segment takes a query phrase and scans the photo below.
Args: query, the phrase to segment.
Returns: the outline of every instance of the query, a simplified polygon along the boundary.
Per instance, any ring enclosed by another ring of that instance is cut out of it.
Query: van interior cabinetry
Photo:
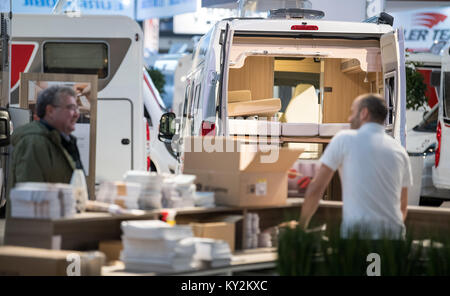
[[[228,91],[246,90],[250,90],[251,94],[252,100],[256,100],[273,98],[274,74],[274,57],[262,57],[250,56],[245,59],[244,67],[238,68],[230,68]]]
[[[355,67],[352,60],[343,61],[343,59],[324,59],[323,62],[323,123],[338,123],[347,122],[350,111],[351,105],[356,97],[364,93],[375,92],[379,91],[378,78],[375,72],[368,73],[360,70],[359,65]]]

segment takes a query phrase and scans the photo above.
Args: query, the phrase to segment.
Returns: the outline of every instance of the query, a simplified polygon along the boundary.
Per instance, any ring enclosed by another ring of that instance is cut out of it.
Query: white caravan
[[[85,15],[78,17],[70,17],[66,15],[13,15],[12,21],[11,52],[11,83],[10,104],[13,106],[19,103],[19,72],[85,74],[98,74],[97,136],[96,147],[96,182],[107,180],[121,180],[127,170],[148,170],[152,168],[162,172],[174,170],[176,162],[163,143],[157,140],[158,122],[161,115],[165,110],[158,92],[143,67],[143,32],[135,21],[125,16],[103,16]]]
[[[406,113],[407,121],[407,129],[406,146],[408,154],[410,155],[414,179],[414,187],[408,200],[409,204],[416,205],[438,205],[445,199],[450,197],[450,191],[436,188],[433,183],[432,178],[432,169],[435,163],[435,151],[437,146],[436,135],[436,131],[439,108],[439,86],[434,81],[441,71],[441,56],[430,53],[407,53],[406,61],[417,63],[416,70],[421,73],[427,86],[425,94],[428,100],[426,105],[416,110],[407,109]]]
[[[386,119],[386,131],[405,145],[405,72],[403,40],[403,33],[387,24],[392,18],[385,14],[375,23],[361,23],[326,21],[311,18],[311,10],[285,9],[270,12],[275,17],[251,19],[227,19],[219,22],[205,35],[201,38],[194,52],[193,65],[187,80],[182,117],[176,120],[176,134],[172,133],[175,114],[165,114],[161,120],[160,139],[173,142],[182,157],[183,146],[182,139],[190,135],[235,135],[243,131],[247,121],[269,116],[271,121],[283,112],[280,121],[284,124],[298,124],[295,136],[320,136],[319,131],[332,125],[341,126],[347,121],[351,104],[357,95],[370,92],[383,93],[390,111]],[[305,122],[305,118],[294,118],[297,112],[315,114]],[[307,98],[308,109],[302,108],[302,99],[298,100],[306,92]],[[324,13],[313,11],[312,18]],[[246,121],[235,121],[238,116]],[[284,125],[280,130],[283,136]]]
[[[450,189],[450,48],[448,47],[443,51],[442,62],[442,68],[440,80],[440,90],[439,111],[436,136],[437,143],[437,147],[435,155],[435,164],[433,168],[432,175],[433,183],[437,188],[446,189]],[[450,199],[450,195],[446,198]]]

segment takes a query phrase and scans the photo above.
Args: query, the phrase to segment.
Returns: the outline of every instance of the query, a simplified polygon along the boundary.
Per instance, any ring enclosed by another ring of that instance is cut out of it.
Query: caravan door
[[[391,32],[383,35],[380,40],[381,54],[381,59],[383,72],[384,88],[384,95],[388,109],[388,114],[385,122],[386,130],[388,133],[401,142],[402,146],[406,147],[406,83],[405,68],[404,41],[403,30],[397,29],[395,32]]]

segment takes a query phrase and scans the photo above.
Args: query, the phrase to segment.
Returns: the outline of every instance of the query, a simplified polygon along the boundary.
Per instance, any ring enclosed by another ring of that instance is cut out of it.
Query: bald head
[[[380,124],[384,124],[387,114],[387,109],[385,101],[383,97],[378,94],[365,94],[357,97],[353,103],[351,109],[352,113],[349,118],[349,123],[350,121],[352,129],[357,129],[363,124],[367,122],[374,122]]]

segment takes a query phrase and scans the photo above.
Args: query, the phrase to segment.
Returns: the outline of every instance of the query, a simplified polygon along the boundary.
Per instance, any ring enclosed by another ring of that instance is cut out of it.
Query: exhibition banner
[[[84,0],[72,1],[68,0],[63,10],[70,10],[75,7],[79,8],[81,14],[124,15],[134,19],[135,7],[135,0]],[[59,0],[14,0],[12,6],[12,13],[29,14],[51,14],[53,9]]]
[[[194,12],[197,10],[198,4],[197,0],[137,0],[136,5],[136,20],[142,20],[154,18],[162,18],[171,17],[175,15],[186,13]]]
[[[450,39],[450,7],[443,7],[439,8],[431,8],[401,12],[391,13],[394,17],[394,27],[403,28],[405,32],[405,49],[412,51],[428,51],[434,43],[443,42],[448,42]]]

